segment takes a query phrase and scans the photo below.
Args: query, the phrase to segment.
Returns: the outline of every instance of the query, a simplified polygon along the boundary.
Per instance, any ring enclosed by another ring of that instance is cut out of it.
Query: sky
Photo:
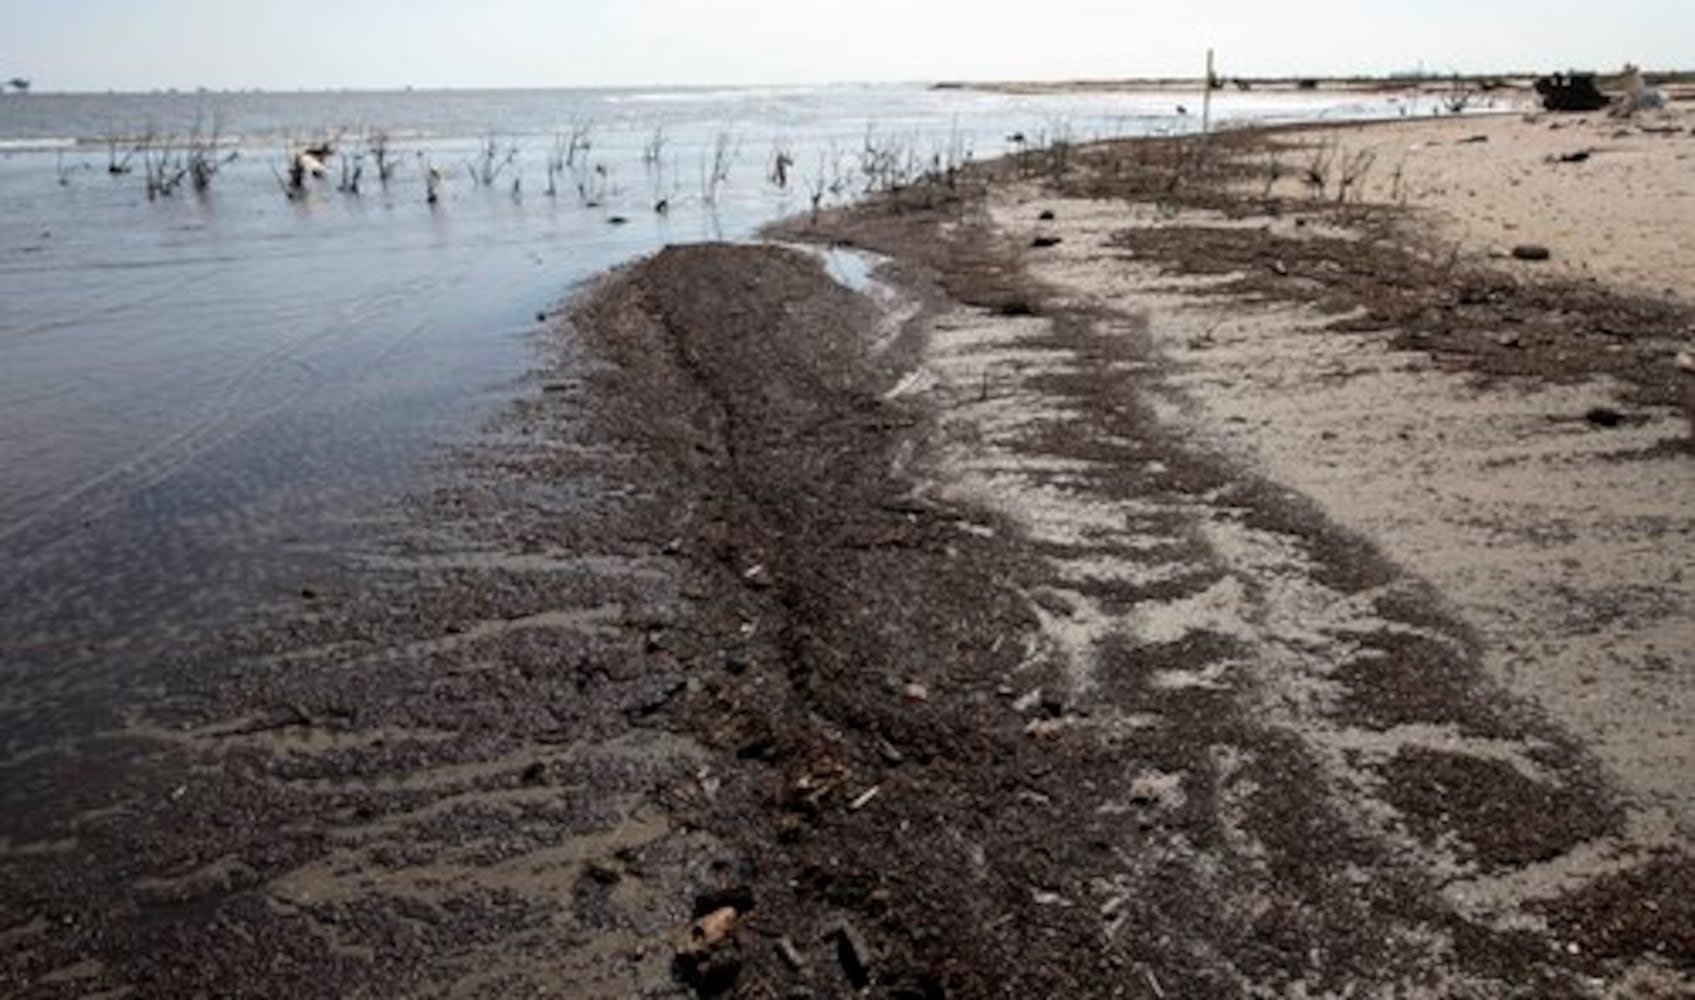
[[[1620,67],[1628,59],[1649,68],[1695,68],[1695,0],[1186,0],[862,0],[812,4],[787,0],[279,0],[0,0],[0,79],[25,76],[41,90],[243,89],[781,84],[788,83],[1199,76],[1210,46],[1225,76],[1381,74],[1421,68],[1437,73]]]

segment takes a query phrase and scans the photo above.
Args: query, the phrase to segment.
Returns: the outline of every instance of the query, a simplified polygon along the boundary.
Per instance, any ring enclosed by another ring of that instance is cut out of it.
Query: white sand
[[[1299,176],[1327,146],[1335,163],[1365,152],[1376,156],[1359,187],[1366,202],[1407,203],[1425,217],[1437,239],[1458,244],[1469,254],[1502,256],[1517,244],[1546,245],[1553,257],[1545,263],[1506,261],[1501,265],[1532,273],[1544,270],[1695,302],[1695,139],[1695,110],[1684,104],[1667,109],[1622,120],[1599,113],[1584,115],[1517,114],[1431,119],[1327,129],[1293,135],[1282,163],[1291,170],[1282,192],[1296,196],[1304,190]],[[1560,162],[1560,157],[1588,153],[1582,162]],[[1331,166],[1332,184],[1340,168]]]

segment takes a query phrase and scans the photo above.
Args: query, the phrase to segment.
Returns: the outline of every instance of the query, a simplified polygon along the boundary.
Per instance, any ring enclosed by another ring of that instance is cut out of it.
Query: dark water
[[[831,204],[862,192],[861,151],[868,145],[895,151],[909,164],[998,155],[1011,134],[1079,139],[1186,129],[1171,95],[1016,97],[909,87],[837,87],[763,90],[0,96],[0,686],[39,683],[45,666],[91,648],[145,653],[279,592],[417,484],[430,456],[470,432],[516,389],[531,360],[536,317],[594,274],[671,242],[748,237],[761,223],[805,209],[816,187]],[[368,161],[358,196],[337,190],[336,166],[301,199],[288,200],[278,180],[292,150],[312,140],[336,138],[346,160],[374,129],[388,133],[401,165],[385,187]],[[216,136],[227,162],[208,192],[149,199],[139,156],[125,176],[106,171],[143,136],[184,146]],[[1389,114],[1388,103],[1322,95],[1226,95],[1215,113],[1225,121]],[[549,197],[546,162],[557,138],[575,133],[588,141]],[[473,183],[468,166],[487,140],[513,158],[489,187]],[[769,178],[777,149],[794,160],[786,190]],[[426,203],[426,163],[446,175],[438,205]]]

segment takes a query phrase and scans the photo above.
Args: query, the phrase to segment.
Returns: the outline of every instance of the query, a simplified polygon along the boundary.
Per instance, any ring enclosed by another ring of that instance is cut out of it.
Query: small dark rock
[[[1545,246],[1534,244],[1522,244],[1514,247],[1511,252],[1512,256],[1516,259],[1524,261],[1546,261],[1551,259],[1551,251]]]
[[[636,714],[640,717],[646,718],[658,713],[687,688],[687,679],[677,675],[670,675],[657,678],[649,685],[645,694],[633,707]]]
[[[890,1000],[946,1000],[947,994],[941,982],[929,975],[922,975],[912,980],[892,986],[889,994]]]
[[[1031,246],[1034,248],[1049,248],[1060,245],[1062,242],[1061,238],[1052,236],[1039,236],[1032,240]]]
[[[702,953],[685,953],[677,955],[673,969],[675,976],[700,996],[711,997],[728,994],[734,987],[745,965],[740,949],[732,943],[726,943]]]
[[[629,220],[625,217],[621,215],[613,215],[607,219],[608,225],[619,226],[627,224]]]
[[[743,760],[776,760],[781,756],[779,744],[776,738],[769,734],[762,734],[744,743],[736,749],[737,758]]]
[[[870,953],[863,938],[853,926],[844,921],[832,927],[824,936],[825,941],[834,941],[838,960],[849,982],[856,990],[865,988],[871,983],[871,968]]]
[[[597,883],[608,886],[617,884],[623,879],[623,873],[615,866],[602,862],[592,862],[585,868],[587,876]]]
[[[1043,210],[1038,217],[1040,221],[1052,221],[1056,218],[1055,213],[1051,210]]]
[[[1585,420],[1592,425],[1604,428],[1616,428],[1622,426],[1626,421],[1625,415],[1619,411],[1608,407],[1596,407],[1589,410],[1585,415]]]

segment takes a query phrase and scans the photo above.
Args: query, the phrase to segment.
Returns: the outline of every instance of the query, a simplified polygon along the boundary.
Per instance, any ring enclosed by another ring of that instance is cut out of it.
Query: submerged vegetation
[[[439,210],[451,202],[456,175],[470,192],[498,192],[521,204],[527,171],[542,179],[535,188],[552,205],[570,197],[578,208],[603,211],[609,222],[622,222],[633,207],[662,218],[684,204],[714,217],[727,197],[796,198],[796,210],[819,211],[863,196],[929,186],[951,187],[976,156],[975,141],[955,123],[946,133],[888,132],[868,123],[858,144],[832,140],[806,145],[775,135],[758,169],[746,154],[749,136],[729,126],[679,137],[664,123],[643,127],[621,123],[615,133],[588,119],[580,119],[536,142],[488,131],[469,149],[423,138],[407,149],[385,128],[330,130],[307,136],[286,136],[269,156],[260,155],[283,198],[290,203],[379,197],[387,204],[415,203]],[[185,191],[210,197],[225,167],[254,150],[216,123],[180,136],[148,129],[133,136],[108,135],[102,142],[104,163],[90,163],[61,153],[54,163],[60,185],[69,187],[76,172],[101,170],[117,184],[139,176],[144,195],[151,201],[170,199]],[[1055,153],[1061,163],[1072,144],[1070,125],[1060,120],[1042,129],[1006,135],[1005,145],[1021,153]],[[691,159],[697,176],[692,186],[686,179]],[[415,174],[401,168],[410,160],[418,166]]]
[[[104,143],[107,150],[105,173],[114,178],[131,176],[139,158],[147,199],[154,200],[172,197],[186,185],[196,194],[205,195],[210,191],[223,168],[240,158],[242,152],[226,139],[219,121],[215,119],[209,131],[198,124],[185,136],[162,134],[150,129],[132,140],[109,135]],[[68,187],[71,174],[61,152],[58,158],[59,183]]]

